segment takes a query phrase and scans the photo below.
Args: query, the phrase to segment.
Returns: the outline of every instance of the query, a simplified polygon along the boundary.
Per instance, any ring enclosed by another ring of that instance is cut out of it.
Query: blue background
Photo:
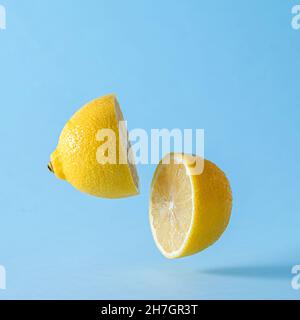
[[[291,267],[300,263],[299,116],[300,31],[293,30],[291,8],[298,2],[285,0],[211,1],[147,1],[1,0],[7,11],[7,29],[0,32],[0,99],[1,113],[0,138],[1,148],[0,169],[1,173],[0,194],[0,264],[5,266],[7,274],[7,290],[0,290],[0,298],[57,299],[149,298],[154,299],[285,298],[300,299],[300,292],[291,288]],[[219,242],[200,254],[180,260],[170,261],[164,258],[155,247],[148,224],[148,197],[154,166],[140,166],[141,196],[113,201],[91,197],[80,193],[48,172],[46,166],[62,128],[71,115],[85,102],[112,91],[117,94],[130,128],[205,128],[205,156],[219,165],[229,177],[233,188],[234,202],[231,224]]]

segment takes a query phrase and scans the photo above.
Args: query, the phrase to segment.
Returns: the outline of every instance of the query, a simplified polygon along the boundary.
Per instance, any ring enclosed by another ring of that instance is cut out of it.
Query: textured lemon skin
[[[218,168],[215,164],[205,159],[204,166],[204,172],[200,175],[195,175],[191,176],[194,192],[194,216],[191,231],[184,249],[181,253],[182,257],[194,254],[207,248],[217,241],[221,236],[229,224],[232,207],[232,194],[229,181],[222,170]]]
[[[183,247],[177,252],[171,254],[165,253],[158,244],[158,247],[164,256],[170,259],[180,258],[194,254],[204,250],[213,244],[219,239],[226,229],[230,220],[232,208],[232,193],[229,181],[222,170],[209,160],[204,160],[204,169],[201,175],[192,175],[190,176],[193,186],[194,212],[190,229]],[[173,154],[174,156],[183,157],[183,161],[187,163],[192,163],[190,155]],[[152,187],[158,170],[157,168],[152,183]]]
[[[131,196],[138,194],[138,189],[131,173],[129,165],[118,163],[119,145],[118,122],[115,109],[116,99],[115,95],[107,95],[107,96],[94,100],[87,104],[74,114],[62,130],[56,150],[51,154],[51,165],[56,176],[67,181],[77,189],[85,193],[99,197],[110,198],[119,198]],[[96,154],[101,142],[96,140],[97,134],[100,129],[112,129],[116,134],[116,144],[117,164],[100,164],[97,160]]]

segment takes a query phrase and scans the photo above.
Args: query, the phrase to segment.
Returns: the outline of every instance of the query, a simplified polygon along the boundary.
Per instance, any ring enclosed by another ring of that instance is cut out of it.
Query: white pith
[[[127,162],[127,163],[129,167],[132,179],[133,179],[137,192],[138,194],[139,192],[139,178],[137,170],[135,165],[131,148],[131,144],[128,138],[128,133],[126,128],[124,128],[124,130],[126,129],[126,132],[119,132],[120,146],[121,147],[122,145],[122,149],[125,154],[126,152]],[[120,121],[124,121],[124,117],[122,111],[118,102],[116,98],[114,99],[115,103],[115,113],[117,122],[118,130],[119,128],[119,123]],[[127,143],[124,142],[125,139]]]

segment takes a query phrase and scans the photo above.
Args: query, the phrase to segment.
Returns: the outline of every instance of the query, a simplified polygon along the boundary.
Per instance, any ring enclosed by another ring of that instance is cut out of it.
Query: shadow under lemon
[[[273,279],[271,280],[278,279],[291,279],[291,265],[259,265],[257,266],[241,266],[221,267],[202,270],[199,271],[200,273],[210,275],[230,277],[252,278]]]

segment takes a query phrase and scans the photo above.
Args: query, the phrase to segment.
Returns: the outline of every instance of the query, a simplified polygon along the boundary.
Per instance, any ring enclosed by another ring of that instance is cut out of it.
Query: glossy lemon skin
[[[91,101],[74,114],[62,130],[56,150],[52,154],[50,159],[53,170],[56,176],[61,179],[65,180],[82,192],[98,197],[111,198],[121,198],[131,196],[138,194],[138,187],[128,164],[119,164],[119,146],[118,121],[116,113],[116,105],[117,101],[115,95],[107,95],[107,96]],[[112,164],[108,163],[104,164],[100,164],[97,160],[96,154],[101,143],[97,139],[97,133],[102,129],[112,129],[116,135],[116,144],[117,164]]]
[[[226,229],[230,220],[232,208],[232,193],[229,181],[222,170],[209,160],[205,160],[203,174],[191,176],[194,192],[194,217],[190,233],[185,247],[181,254],[182,257],[191,255],[203,250],[215,243],[219,239]]]

